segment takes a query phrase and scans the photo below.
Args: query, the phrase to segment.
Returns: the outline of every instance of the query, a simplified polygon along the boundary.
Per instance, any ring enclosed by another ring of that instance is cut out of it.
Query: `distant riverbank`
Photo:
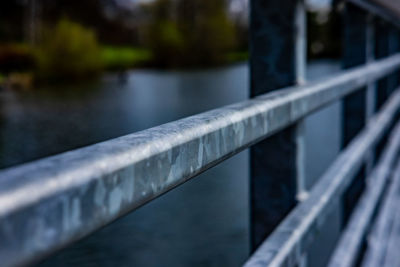
[[[24,44],[10,44],[0,46],[0,87],[11,87],[19,89],[31,89],[35,81],[37,82],[37,75],[41,75],[34,70],[38,64],[36,61],[41,59],[36,59],[35,50]],[[160,68],[154,59],[152,52],[148,49],[137,47],[122,46],[122,47],[117,46],[103,45],[100,49],[100,61],[101,69],[107,72],[125,72],[132,69],[144,68],[151,69],[158,69]],[[226,66],[232,64],[247,61],[249,56],[248,51],[238,51],[226,53],[224,62],[221,66]],[[61,82],[66,83],[65,79],[61,79]],[[57,83],[53,78],[52,83]],[[191,69],[198,69],[192,66]],[[217,66],[209,66],[212,67],[219,67]]]

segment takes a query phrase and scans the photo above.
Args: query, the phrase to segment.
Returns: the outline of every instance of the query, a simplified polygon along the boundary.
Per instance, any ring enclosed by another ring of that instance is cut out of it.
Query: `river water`
[[[107,75],[98,82],[74,86],[60,86],[24,92],[0,91],[0,169],[127,134],[218,107],[244,100],[248,97],[248,67],[244,63],[227,67],[200,71],[162,71],[136,70],[129,72],[124,80],[115,75]],[[248,152],[244,151],[183,185],[108,226],[91,236],[65,249],[43,262],[41,266],[240,266],[249,255],[248,222]],[[340,105],[336,103],[307,119],[304,124],[307,151],[306,160],[306,174],[311,184],[326,168],[338,152],[340,136]],[[320,78],[329,73],[339,71],[336,62],[322,61],[311,64],[308,69],[308,79]],[[328,148],[321,153],[318,143]]]

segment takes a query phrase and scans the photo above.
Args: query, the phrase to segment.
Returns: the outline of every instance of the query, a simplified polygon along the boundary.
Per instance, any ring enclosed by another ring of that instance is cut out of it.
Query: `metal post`
[[[262,94],[304,81],[305,63],[305,21],[304,2],[297,0],[251,0],[250,68],[251,74],[251,98]],[[298,191],[298,178],[305,176],[298,173],[299,168],[302,164],[299,155],[304,154],[297,149],[302,141],[301,135],[297,138],[297,133],[302,133],[294,125],[257,144],[250,149],[251,171],[250,180],[251,216],[251,251],[255,250],[260,243],[265,239],[296,204],[296,195]]]
[[[390,25],[385,21],[381,19],[376,19],[376,28],[375,35],[376,33],[375,47],[375,57],[378,59],[382,59],[389,56],[392,50],[391,45],[391,32]],[[374,105],[378,111],[387,100],[392,90],[393,82],[392,84],[391,74],[386,76],[377,81],[376,90],[376,104]],[[386,141],[388,132],[381,141],[375,146],[374,157],[376,162],[380,157],[387,140]]]
[[[375,19],[372,14],[369,14],[367,18],[366,41],[366,55],[365,55],[367,64],[368,63],[372,63],[375,59],[374,55],[375,45],[375,40],[374,23]],[[364,119],[368,120],[374,115],[375,111],[375,101],[376,95],[375,97],[376,87],[375,82],[373,82],[368,84],[367,89],[367,93],[366,114],[366,118]]]
[[[346,3],[344,20],[345,24],[344,31],[343,60],[342,64],[345,69],[364,64],[367,62],[367,24],[367,13],[351,3]],[[342,146],[345,147],[365,125],[365,114],[367,114],[366,103],[366,90],[361,90],[344,98],[343,103]]]
[[[379,19],[376,24],[376,39],[375,56],[377,59],[381,59],[389,55],[389,29],[388,24]],[[378,81],[376,91],[376,109],[380,108],[386,100],[390,92],[389,85],[389,78],[387,77]]]
[[[368,14],[367,20],[366,39],[366,62],[371,63],[375,60],[374,56],[375,44],[375,40],[374,23],[375,19],[372,14]],[[365,120],[368,121],[374,115],[375,111],[376,87],[376,82],[372,82],[367,85],[366,94],[366,107]],[[374,164],[374,151],[370,150],[368,153],[366,160],[366,175],[368,176],[371,172],[373,168]]]
[[[395,54],[399,49],[400,44],[399,43],[399,39],[398,32],[395,26],[391,25],[389,28],[388,45],[388,54],[391,55]],[[398,85],[399,80],[398,73],[397,71],[388,76],[388,91],[390,94],[395,90]]]
[[[345,69],[364,64],[372,60],[372,47],[371,42],[373,39],[371,31],[371,18],[369,18],[368,13],[355,5],[350,3],[346,3],[344,15],[344,29],[343,60],[342,64]],[[373,85],[370,85],[344,98],[342,104],[343,111],[342,126],[342,146],[346,147],[365,125],[366,119],[372,114],[374,109],[371,101],[374,97],[373,92]],[[367,157],[366,165],[367,169],[363,167],[358,173],[346,192],[344,193],[342,201],[342,228],[346,225],[349,217],[359,197],[365,186],[365,172],[370,168],[373,163],[371,162],[372,156]]]

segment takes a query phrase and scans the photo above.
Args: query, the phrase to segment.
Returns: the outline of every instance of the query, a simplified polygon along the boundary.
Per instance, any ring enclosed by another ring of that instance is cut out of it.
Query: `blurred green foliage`
[[[173,22],[165,19],[159,19],[152,22],[148,28],[147,37],[148,48],[152,51],[156,65],[160,65],[165,67],[172,66],[176,66],[179,64],[179,60],[184,54],[184,43],[185,41],[182,34],[179,30],[177,25]]]
[[[26,2],[5,2],[0,5],[0,12],[5,16],[1,20],[4,24],[0,29],[0,52],[0,71],[7,80],[16,73],[28,73],[36,81],[45,82],[72,81],[91,78],[101,74],[103,70],[118,71],[136,67],[148,66],[168,68],[195,67],[205,67],[242,61],[248,58],[247,47],[247,33],[245,27],[228,16],[227,0],[156,0],[141,4],[135,11],[139,19],[132,24],[136,27],[129,26],[130,13],[125,13],[115,5],[116,0],[106,0],[101,3],[96,0],[85,1],[85,9],[76,9],[82,4],[64,0],[47,0],[41,2],[41,11],[38,15],[34,42],[30,38],[30,27],[26,28],[25,21],[31,17],[29,6]],[[111,9],[118,15],[110,19],[106,13]],[[89,17],[86,11],[90,8],[93,12]]]
[[[247,51],[234,51],[236,52],[231,52],[226,55],[226,58],[227,62],[231,63],[238,62],[247,61],[249,58],[249,52]]]
[[[86,79],[97,75],[103,70],[121,70],[135,67],[148,66],[169,68],[184,67],[204,67],[240,61],[248,58],[239,52],[247,49],[247,32],[243,29],[247,28],[228,14],[227,0],[156,0],[141,3],[132,10],[126,10],[114,0],[74,2],[67,0],[40,0],[40,13],[34,13],[26,1],[0,3],[0,13],[5,16],[0,20],[4,25],[0,27],[0,42],[9,43],[0,47],[0,72],[7,74],[11,72],[33,72],[36,80],[46,81],[63,79],[67,80]],[[34,31],[24,23],[36,18],[36,26]],[[16,44],[23,41],[31,44]],[[87,10],[92,11],[88,17]],[[37,37],[32,40],[31,35]]]
[[[199,67],[227,63],[227,59],[226,54],[234,50],[236,44],[235,33],[235,29],[232,21],[228,18],[226,4],[224,0],[158,0],[150,4],[148,8],[152,17],[147,28],[147,45],[152,51],[157,65],[164,67]]]
[[[95,33],[91,30],[84,27],[67,19],[61,19],[54,29],[47,29],[44,33],[43,40],[36,50],[37,70],[37,77],[41,79],[52,80],[58,79],[71,80],[81,79],[96,76],[103,70],[103,63],[101,57],[101,50],[96,38]]]
[[[128,47],[124,47],[104,46],[101,50],[101,58],[105,69],[110,70],[123,70],[127,69],[141,66],[148,62],[152,59],[152,55],[150,51],[142,48]]]

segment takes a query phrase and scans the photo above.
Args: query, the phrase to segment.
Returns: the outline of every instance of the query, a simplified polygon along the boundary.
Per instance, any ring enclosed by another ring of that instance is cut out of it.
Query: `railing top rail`
[[[400,66],[400,53],[389,58],[347,71],[325,79],[306,85],[291,87],[250,100],[211,111],[129,135],[27,164],[0,171],[0,257],[6,266],[31,261],[94,231],[124,214],[138,207],[255,143],[293,123],[312,112],[356,90],[370,82],[390,73]]]

